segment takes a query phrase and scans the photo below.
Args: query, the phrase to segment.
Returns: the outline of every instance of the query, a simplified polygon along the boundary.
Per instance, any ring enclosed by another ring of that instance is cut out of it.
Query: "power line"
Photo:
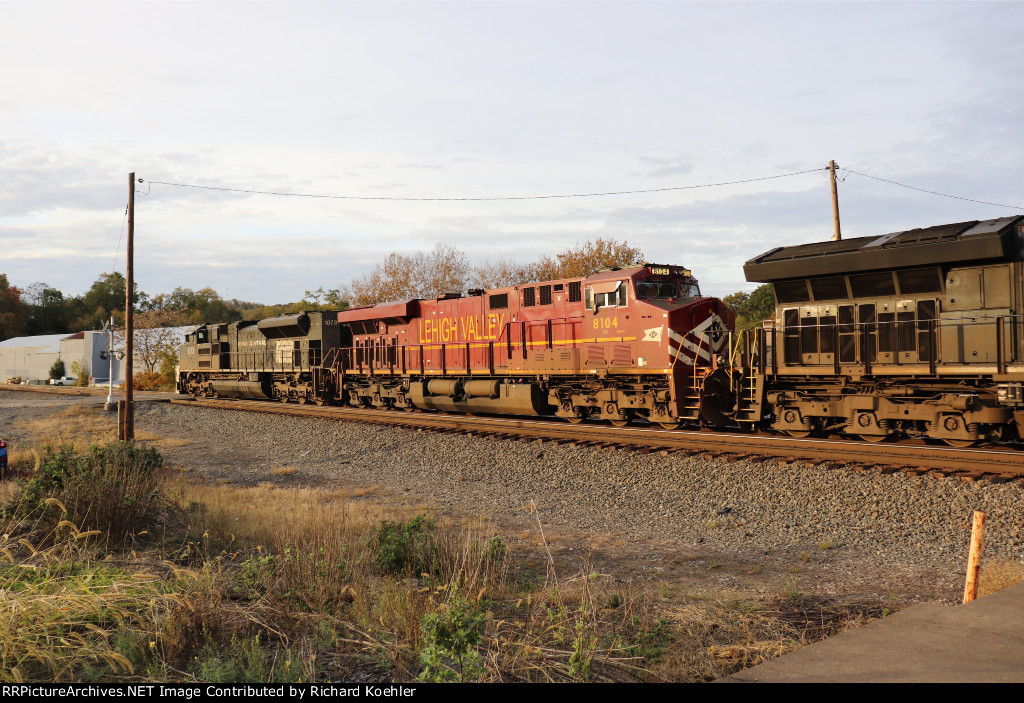
[[[254,190],[250,189],[219,187],[150,180],[146,183],[205,190],[294,197],[367,201],[441,201],[445,202],[460,201],[514,201],[595,197],[634,194],[643,194],[735,185],[783,178],[821,171],[826,169],[816,168],[796,172],[724,182],[684,186],[649,189],[567,194],[519,196],[485,197],[404,197],[331,195]]]
[[[1016,205],[1010,205],[997,203],[942,193],[902,183],[887,179],[869,175],[852,169],[847,168],[846,171],[857,175],[914,190],[943,197],[967,201],[977,203],[1009,208],[1019,210],[1024,210],[1024,207]]]
[[[122,239],[123,238],[125,225],[127,221],[128,212],[128,208],[126,204],[125,212],[124,216],[117,246],[115,249],[115,254],[113,264],[112,272],[116,272],[116,263],[118,256]]]

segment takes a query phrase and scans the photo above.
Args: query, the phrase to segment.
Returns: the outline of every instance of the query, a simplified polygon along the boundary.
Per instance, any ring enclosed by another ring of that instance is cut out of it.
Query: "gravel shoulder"
[[[351,488],[368,500],[392,503],[458,519],[483,516],[512,541],[527,549],[550,548],[560,569],[598,568],[625,581],[654,579],[669,589],[716,598],[769,597],[793,591],[828,599],[909,603],[920,600],[956,600],[962,591],[972,510],[988,512],[985,559],[1020,560],[1024,555],[1024,512],[1019,508],[1024,489],[1022,481],[999,484],[871,473],[764,462],[730,462],[521,441],[466,437],[350,423],[198,408],[162,403],[139,403],[136,428],[177,441],[178,446],[164,451],[170,465],[196,478],[239,485],[326,486]],[[39,417],[74,404],[97,404],[94,398],[56,398],[0,391],[0,436],[13,440],[25,438],[18,428],[26,418]]]

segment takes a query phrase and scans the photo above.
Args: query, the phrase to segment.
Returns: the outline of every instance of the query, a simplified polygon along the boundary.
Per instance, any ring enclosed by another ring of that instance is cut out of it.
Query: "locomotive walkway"
[[[917,682],[940,683],[966,682],[973,683],[1024,682],[1024,582],[964,605],[918,604],[892,615],[720,680],[735,683],[840,683],[902,683]]]

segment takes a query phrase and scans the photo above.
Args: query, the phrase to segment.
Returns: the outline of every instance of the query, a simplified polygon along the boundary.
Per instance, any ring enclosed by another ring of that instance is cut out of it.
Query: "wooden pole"
[[[984,529],[986,517],[985,512],[975,511],[973,515],[973,521],[969,552],[969,557],[963,602],[967,603],[976,599],[981,565],[981,556],[984,544]]]
[[[133,344],[134,322],[133,317],[134,301],[133,297],[134,277],[133,261],[135,173],[131,172],[129,176],[129,189],[127,239],[126,292],[126,338],[125,391],[125,410],[123,418],[123,441],[134,441],[133,373]]]
[[[837,241],[841,240],[841,233],[839,212],[836,173],[836,164],[834,160],[830,160],[829,165],[831,184],[832,199],[834,220],[834,234],[831,241]]]

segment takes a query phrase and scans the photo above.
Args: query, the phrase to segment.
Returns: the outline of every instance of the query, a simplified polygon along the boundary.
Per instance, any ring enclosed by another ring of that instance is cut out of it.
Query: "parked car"
[[[50,385],[63,386],[69,386],[74,385],[76,381],[76,377],[68,376],[50,380]]]
[[[0,439],[0,478],[4,477],[6,473],[8,462],[7,441]]]

